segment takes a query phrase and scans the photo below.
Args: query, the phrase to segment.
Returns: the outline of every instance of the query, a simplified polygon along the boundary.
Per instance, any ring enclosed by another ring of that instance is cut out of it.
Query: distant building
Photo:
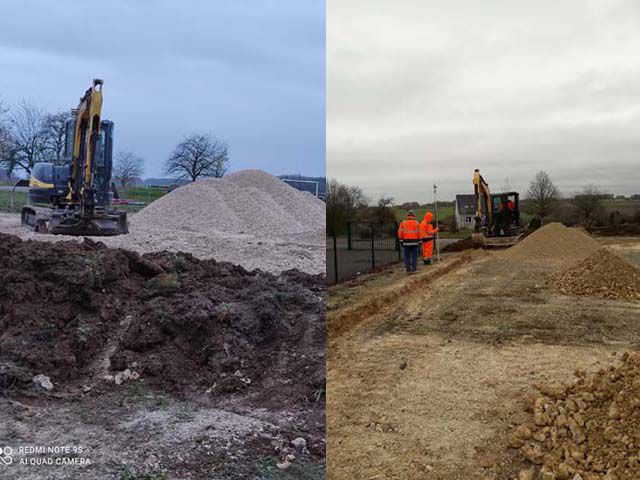
[[[326,177],[309,177],[296,174],[291,175],[281,175],[277,177],[298,190],[308,192],[324,200],[326,197]]]
[[[475,195],[456,195],[455,204],[455,218],[458,229],[469,229],[473,228],[473,224],[476,211],[476,200]]]

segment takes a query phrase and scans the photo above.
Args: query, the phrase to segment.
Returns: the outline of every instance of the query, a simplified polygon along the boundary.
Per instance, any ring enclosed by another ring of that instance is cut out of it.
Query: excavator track
[[[128,233],[128,225],[126,212],[101,212],[90,218],[83,218],[76,210],[69,210],[55,209],[43,207],[25,206],[22,211],[22,225],[38,233],[81,236],[110,236]]]
[[[48,223],[51,217],[52,209],[45,207],[26,206],[22,208],[21,219],[22,226],[30,229],[38,233],[48,233]]]

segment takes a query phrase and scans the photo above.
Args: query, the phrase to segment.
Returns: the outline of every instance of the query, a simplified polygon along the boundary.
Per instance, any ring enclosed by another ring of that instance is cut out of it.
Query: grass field
[[[454,216],[454,207],[448,205],[442,206],[438,205],[438,216],[441,221],[450,217]],[[397,220],[400,221],[404,220],[406,217],[407,210],[395,206],[394,211]],[[412,209],[417,219],[421,221],[424,217],[427,208],[422,207],[420,208]],[[434,213],[434,209],[430,208],[428,210]]]
[[[129,212],[136,212],[140,210],[145,206],[166,194],[165,190],[140,187],[133,187],[119,191],[120,197],[125,199],[144,203],[144,205],[118,205],[118,209],[125,210]],[[27,202],[27,192],[16,192],[14,199],[14,208],[10,209],[10,200],[11,192],[7,191],[0,191],[0,212],[20,212],[22,208]]]
[[[0,191],[0,211],[5,212],[20,212],[27,201],[27,193],[23,192],[16,192],[14,198],[14,207],[13,211],[10,207],[10,202],[11,192],[7,191]]]

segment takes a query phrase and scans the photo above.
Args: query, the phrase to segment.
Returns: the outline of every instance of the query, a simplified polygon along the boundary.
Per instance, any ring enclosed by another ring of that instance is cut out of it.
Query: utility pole
[[[438,216],[437,192],[437,186],[435,182],[433,186],[434,200],[435,222],[436,229],[439,227]],[[439,232],[436,232],[435,240],[436,248],[436,260],[439,264],[441,260],[440,255]]]

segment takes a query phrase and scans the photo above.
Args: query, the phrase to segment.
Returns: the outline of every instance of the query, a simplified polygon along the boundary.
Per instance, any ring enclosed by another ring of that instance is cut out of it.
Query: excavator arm
[[[68,189],[67,201],[71,204],[80,205],[81,209],[81,216],[89,218],[93,215],[95,204],[95,193],[93,187],[94,164],[97,146],[100,139],[101,111],[102,107],[102,89],[103,81],[95,78],[92,85],[85,93],[81,99],[76,111],[73,152]]]
[[[493,219],[493,207],[491,199],[491,196],[488,184],[481,175],[479,170],[477,168],[474,172],[474,176],[473,180],[476,203],[476,212],[475,219],[476,223],[475,228],[478,232],[482,227],[484,218],[484,226],[490,226]]]

